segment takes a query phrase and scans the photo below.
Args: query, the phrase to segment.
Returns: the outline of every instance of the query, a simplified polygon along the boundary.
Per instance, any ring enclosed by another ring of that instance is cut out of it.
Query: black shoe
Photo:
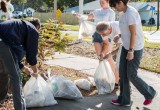
[[[115,83],[115,85],[114,89],[119,89],[119,84]]]
[[[112,93],[116,93],[119,89],[119,84],[115,84],[114,91],[113,89]]]

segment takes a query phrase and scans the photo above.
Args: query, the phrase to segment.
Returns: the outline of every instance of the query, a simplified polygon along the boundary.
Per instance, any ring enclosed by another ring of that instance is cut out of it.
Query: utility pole
[[[22,21],[24,17],[24,5],[27,1],[28,0],[23,0],[22,3]]]
[[[79,14],[83,14],[83,4],[84,0],[79,0]],[[79,32],[79,37],[78,38],[79,42],[82,42],[83,40],[81,37],[80,33]],[[79,23],[80,25],[80,22]]]
[[[158,0],[158,4],[157,7],[158,5],[157,9],[158,7],[157,12],[158,10],[157,15],[157,30],[159,30],[159,0]]]
[[[84,0],[79,0],[79,14],[83,14],[83,4]]]
[[[54,0],[54,19],[57,20],[57,13],[56,15],[57,9],[57,0]]]

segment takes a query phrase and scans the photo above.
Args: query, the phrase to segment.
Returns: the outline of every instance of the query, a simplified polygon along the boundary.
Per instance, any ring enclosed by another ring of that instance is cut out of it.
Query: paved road
[[[128,108],[126,107],[118,107],[111,104],[110,102],[114,97],[114,99],[117,98],[117,94],[99,95],[90,97],[86,97],[83,99],[78,101],[64,100],[58,100],[57,99],[58,103],[57,105],[45,108],[33,109],[29,109],[32,110],[160,110],[160,94],[156,97],[153,103],[149,106],[143,106],[144,97],[138,92],[136,88],[132,85],[132,102],[133,100],[132,106]],[[51,65],[55,65],[70,68],[78,70],[86,73],[87,74],[93,75],[98,65],[98,61],[94,59],[87,58],[69,54],[65,54],[61,53],[63,54],[55,54],[55,59],[53,60],[48,58],[49,60],[44,63]],[[160,78],[158,74],[140,69],[139,70],[139,76],[143,78],[147,83],[153,86],[156,90],[156,91],[160,93]],[[101,105],[101,107],[96,107],[96,105]]]

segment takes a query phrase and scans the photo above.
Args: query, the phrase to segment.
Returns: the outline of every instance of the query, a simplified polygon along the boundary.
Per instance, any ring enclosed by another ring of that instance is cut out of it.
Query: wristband
[[[132,52],[135,50],[133,48],[129,48],[129,51]]]

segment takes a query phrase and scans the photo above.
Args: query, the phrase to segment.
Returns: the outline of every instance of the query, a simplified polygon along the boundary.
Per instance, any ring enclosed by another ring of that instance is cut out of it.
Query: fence
[[[64,24],[77,25],[78,23],[78,19],[71,14],[69,13],[62,13],[61,18],[61,22],[66,23]],[[46,19],[47,21],[50,17],[50,19],[54,19],[54,13],[52,12],[47,13],[43,13],[35,12],[34,15],[35,18],[39,18],[41,21],[42,22],[46,22]]]

